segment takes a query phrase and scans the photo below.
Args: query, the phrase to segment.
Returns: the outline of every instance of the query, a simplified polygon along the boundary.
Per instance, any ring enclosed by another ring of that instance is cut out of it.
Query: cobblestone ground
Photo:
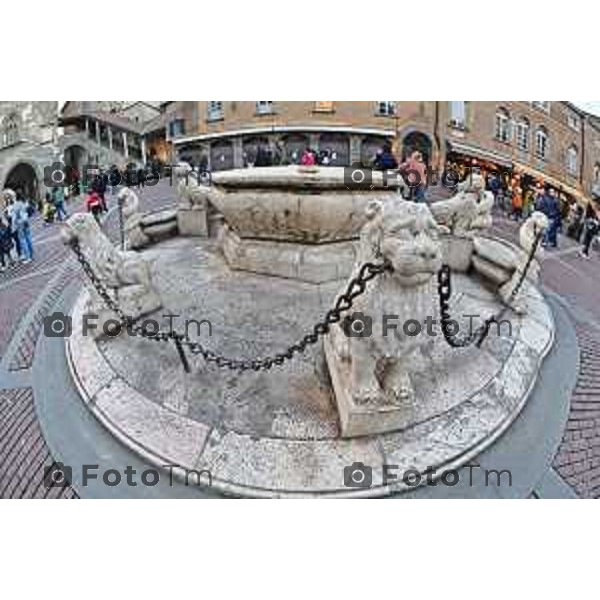
[[[0,497],[31,498],[74,498],[78,495],[70,488],[46,488],[43,483],[44,468],[50,465],[53,459],[44,440],[35,412],[33,391],[29,382],[30,369],[35,360],[35,349],[42,329],[43,317],[48,314],[64,289],[80,276],[79,266],[60,241],[59,224],[45,225],[37,218],[33,226],[36,261],[26,265],[19,265],[0,275]],[[594,252],[590,260],[581,259],[577,253],[578,246],[573,241],[561,238],[560,249],[549,252],[543,266],[542,283],[547,289],[560,295],[569,309],[576,327],[580,350],[580,371],[571,404],[569,419],[561,445],[554,461],[554,470],[582,497],[600,497],[600,293],[600,253]],[[175,203],[175,192],[168,179],[141,192],[141,209],[149,212]],[[511,241],[516,241],[518,225],[502,216],[496,215],[493,233]],[[115,209],[116,198],[109,198],[110,211],[104,226],[113,240],[117,237],[118,216]],[[68,206],[71,211],[82,210],[82,202]],[[431,199],[443,197],[443,193],[435,190]]]
[[[35,253],[35,260],[27,264],[17,264],[0,274],[0,498],[78,498],[77,493],[70,487],[45,487],[44,482],[44,470],[52,464],[53,459],[43,437],[35,411],[33,389],[28,385],[30,372],[35,356],[35,348],[42,330],[44,316],[49,314],[65,288],[80,276],[79,266],[60,240],[60,224],[45,225],[39,217],[35,217],[32,227]],[[174,202],[173,189],[167,180],[152,188],[147,188],[141,192],[141,210],[151,211]],[[115,198],[109,198],[109,213],[105,221],[105,229],[114,240],[117,236],[118,218]],[[69,204],[69,212],[83,211],[83,200]]]

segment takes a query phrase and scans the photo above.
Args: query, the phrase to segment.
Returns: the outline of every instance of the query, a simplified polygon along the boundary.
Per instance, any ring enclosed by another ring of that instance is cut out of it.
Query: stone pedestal
[[[242,239],[226,225],[219,231],[219,243],[229,266],[233,269],[315,283],[320,283],[348,278],[356,257],[356,243],[351,241],[340,242],[321,245],[312,245],[289,242],[279,242],[263,240]]]
[[[208,235],[207,214],[206,207],[204,206],[184,207],[180,206],[177,212],[177,221],[179,234],[183,236],[196,236],[205,237]]]
[[[324,341],[324,352],[336,400],[342,437],[351,438],[400,430],[408,425],[410,420],[410,412],[399,402],[387,404],[375,403],[367,405],[358,405],[354,400],[351,394],[351,383],[350,362],[337,360],[330,336],[325,336]]]

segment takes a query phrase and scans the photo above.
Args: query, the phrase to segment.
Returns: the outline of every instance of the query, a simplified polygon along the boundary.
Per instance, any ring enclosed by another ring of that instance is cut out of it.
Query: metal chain
[[[122,198],[118,197],[117,201],[118,207],[119,224],[120,242],[121,250],[124,251],[125,249],[125,237],[124,224],[123,207],[124,201]]]
[[[448,264],[443,264],[438,274],[438,292],[440,303],[440,319],[442,332],[448,344],[454,348],[467,347],[475,343],[479,348],[487,336],[492,323],[497,322],[511,309],[511,305],[525,280],[544,232],[538,231],[519,279],[508,298],[503,308],[495,314],[487,318],[480,327],[472,331],[467,336],[461,337],[448,331],[451,319],[449,309],[449,302],[452,294],[451,281],[451,270]]]
[[[255,370],[267,370],[276,365],[281,365],[286,361],[292,359],[296,353],[303,353],[308,346],[316,343],[319,337],[328,333],[332,325],[340,321],[343,313],[352,308],[355,299],[365,292],[367,283],[382,273],[393,270],[388,260],[380,264],[366,263],[362,265],[357,275],[350,280],[344,292],[337,299],[332,309],[328,310],[324,318],[312,327],[312,331],[304,336],[301,340],[290,346],[283,352],[265,358],[251,359],[231,358],[217,353],[204,347],[198,342],[191,341],[181,333],[171,330],[167,332],[163,331],[150,335],[146,334],[142,325],[136,325],[136,320],[126,315],[104,284],[97,276],[80,248],[78,241],[74,239],[70,244],[85,273],[104,302],[118,317],[122,326],[126,326],[129,334],[138,335],[159,341],[167,341],[172,340],[175,344],[186,372],[190,371],[189,364],[185,355],[184,347],[188,348],[192,354],[202,356],[206,362],[215,363],[218,367],[238,371]]]

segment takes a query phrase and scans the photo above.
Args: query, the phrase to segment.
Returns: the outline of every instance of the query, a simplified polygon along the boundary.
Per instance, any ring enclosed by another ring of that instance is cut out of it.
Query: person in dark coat
[[[561,224],[561,214],[560,205],[554,189],[550,188],[539,198],[536,209],[545,214],[548,218],[549,222],[549,226],[546,232],[542,245],[546,247],[550,246],[554,248],[558,248],[557,239],[558,230]]]

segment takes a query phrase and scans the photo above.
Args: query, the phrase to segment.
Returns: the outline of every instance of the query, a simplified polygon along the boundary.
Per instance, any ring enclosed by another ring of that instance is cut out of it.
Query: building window
[[[600,163],[596,163],[594,167],[594,184],[596,185],[600,185]]]
[[[2,132],[2,137],[3,145],[7,146],[15,144],[19,141],[19,132],[18,117],[14,114],[7,117],[4,124]]]
[[[184,135],[185,133],[185,123],[184,119],[176,119],[169,122],[169,137],[171,138]]]
[[[521,150],[526,151],[529,149],[530,135],[530,126],[528,120],[523,117],[517,124],[516,131],[517,147]]]
[[[207,120],[211,121],[216,120],[224,119],[223,103],[222,101],[209,101],[207,107]]]
[[[381,116],[394,116],[396,112],[396,105],[395,101],[377,101],[377,114]]]
[[[550,111],[550,102],[548,101],[531,101],[531,105],[535,108],[539,109],[547,113],[551,112]]]
[[[256,113],[261,115],[265,114],[269,114],[273,113],[273,101],[256,101]]]
[[[332,101],[315,101],[314,111],[319,112],[334,112],[334,102]]]
[[[570,112],[567,116],[567,125],[572,129],[575,131],[579,132],[580,131],[581,123],[580,118],[576,115]]]
[[[548,135],[546,131],[542,126],[536,132],[536,143],[535,152],[537,157],[541,159],[546,159],[548,155]]]
[[[450,101],[450,125],[457,128],[461,129],[465,129],[466,117],[466,105],[465,101]]]
[[[570,146],[567,151],[566,158],[566,162],[567,172],[571,175],[577,175],[578,167],[578,154],[576,146]]]
[[[496,112],[495,121],[495,138],[502,142],[509,143],[511,139],[511,132],[510,115],[505,109],[501,108]]]

